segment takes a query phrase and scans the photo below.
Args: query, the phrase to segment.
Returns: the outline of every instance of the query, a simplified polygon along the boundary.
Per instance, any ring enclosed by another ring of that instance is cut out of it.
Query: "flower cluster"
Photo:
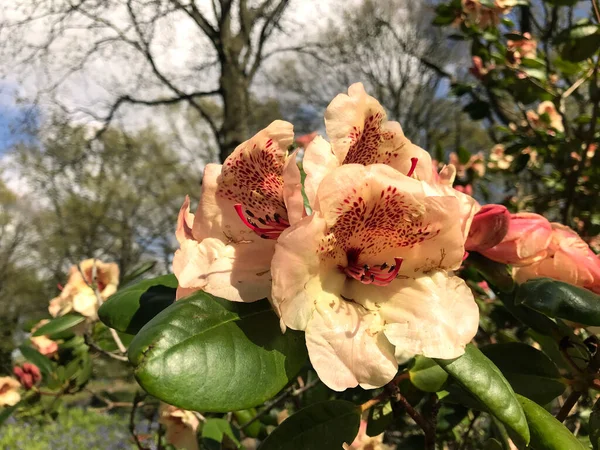
[[[60,295],[51,300],[49,306],[49,312],[52,317],[62,316],[72,310],[94,320],[99,306],[96,291],[103,301],[116,292],[119,282],[119,269],[116,263],[104,263],[96,259],[88,259],[70,268],[68,282],[61,290]]]
[[[461,266],[471,222],[479,206],[471,197],[451,188],[456,170],[450,165],[437,174],[428,153],[408,140],[397,122],[388,121],[381,105],[358,84],[334,99],[325,112],[325,124],[328,140],[318,136],[307,146],[302,164],[306,175],[303,186],[295,154],[287,152],[294,139],[292,125],[278,120],[238,147],[221,166],[210,163],[205,169],[201,199],[195,214],[191,214],[188,198],[180,211],[176,235],[180,245],[172,264],[179,283],[178,298],[200,289],[229,300],[249,302],[268,297],[281,320],[281,327],[305,331],[310,360],[322,380],[332,389],[341,390],[358,385],[368,388],[383,386],[396,375],[398,363],[416,354],[439,358],[458,358],[477,331],[479,311],[468,286],[453,272]],[[309,208],[304,209],[303,188]]]
[[[499,24],[502,16],[509,13],[517,1],[511,0],[494,0],[492,6],[487,5],[488,2],[483,2],[480,0],[461,0],[463,15],[464,16],[460,19],[472,24],[476,25],[482,29],[485,29]]]
[[[183,410],[174,406],[161,402],[159,410],[159,421],[165,428],[165,438],[168,444],[175,446],[177,449],[194,450],[198,450],[199,448],[196,436],[197,430],[199,426],[199,419],[190,411]]]

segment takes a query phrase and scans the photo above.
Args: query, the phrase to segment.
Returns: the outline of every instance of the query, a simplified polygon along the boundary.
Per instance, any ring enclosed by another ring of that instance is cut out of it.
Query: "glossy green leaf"
[[[19,349],[25,359],[37,366],[45,377],[53,371],[52,361],[37,351],[37,350],[27,345],[22,345]]]
[[[436,360],[444,370],[476,399],[484,405],[488,411],[500,420],[511,429],[522,439],[527,443],[529,442],[529,432],[524,414],[512,388],[499,369],[475,346],[468,344],[462,357],[451,360]]]
[[[515,299],[516,305],[523,305],[552,317],[564,319],[590,326],[600,326],[600,296],[588,290],[566,283],[546,278],[540,278],[525,282],[519,286]]]
[[[140,265],[135,268],[129,273],[124,276],[121,282],[121,286],[125,286],[135,281],[140,277],[154,268],[156,264],[156,261],[152,261],[150,262],[144,263]]]
[[[393,421],[394,417],[390,400],[376,405],[369,409],[369,412],[366,432],[368,436],[376,436],[384,432]]]
[[[467,262],[473,265],[478,272],[491,284],[503,292],[512,292],[514,288],[515,284],[507,266],[490,260],[477,253],[470,253]]]
[[[590,414],[588,426],[590,440],[593,450],[600,450],[600,399],[595,402],[595,403]]]
[[[525,306],[517,305],[513,294],[501,293],[498,297],[509,312],[518,319],[536,332],[549,336],[560,336],[561,332],[557,324],[546,316]]]
[[[306,407],[288,418],[267,437],[259,447],[259,450],[325,450],[340,449],[344,443],[350,444],[355,438],[358,433],[361,415],[360,407],[350,402],[341,400],[331,400]]]
[[[530,447],[534,450],[584,450],[584,446],[579,441],[568,429],[541,406],[523,396],[517,395],[519,401],[527,418],[531,435]]]
[[[563,393],[566,386],[560,381],[561,377],[555,364],[542,352],[528,345],[520,343],[505,343],[485,346],[481,349],[482,353],[492,361],[500,370],[511,385],[515,392],[543,405],[548,403]]]
[[[197,292],[191,296],[178,301],[159,314],[143,327],[130,344],[128,357],[134,366],[136,379],[146,391],[166,402],[188,410],[224,412],[249,408],[260,404],[269,399],[285,386],[298,372],[307,360],[307,353],[303,333],[288,329],[285,334],[281,333],[278,319],[267,300],[248,304],[231,302],[211,296],[203,292]]]
[[[174,275],[165,275],[152,279],[142,281],[136,284],[120,290],[108,299],[100,308],[98,314],[101,321],[108,326],[122,332],[135,335],[143,326],[160,312],[175,302],[177,280]]]
[[[220,418],[210,418],[203,424],[202,431],[203,448],[207,450],[217,449],[221,449],[221,442],[227,439],[239,448],[240,444],[238,437],[234,433],[230,424],[227,420]]]
[[[51,336],[58,333],[68,330],[81,323],[85,321],[85,317],[80,315],[74,314],[70,314],[52,319],[49,322],[42,326],[33,333],[33,336],[39,336],[46,335]]]
[[[411,382],[419,389],[426,392],[436,392],[440,390],[448,378],[447,372],[443,369],[432,359],[421,356],[416,356],[413,366],[410,368],[409,373]]]

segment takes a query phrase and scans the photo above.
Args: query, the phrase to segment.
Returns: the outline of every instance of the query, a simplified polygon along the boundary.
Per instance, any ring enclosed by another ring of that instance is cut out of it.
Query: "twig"
[[[597,3],[597,0],[591,0],[593,7],[596,19],[598,22],[599,24],[600,22],[600,10]]]
[[[408,401],[400,392],[399,387],[390,383],[385,387],[390,393],[391,398],[403,406],[403,407],[407,413],[419,427],[423,430],[425,437],[425,450],[435,450],[435,427],[420,414]]]
[[[559,422],[563,422],[566,418],[581,396],[583,392],[577,391],[572,391],[569,395],[565,402],[556,416],[556,418]]]
[[[466,450],[467,440],[469,435],[473,428],[475,423],[479,417],[480,413],[479,411],[475,411],[467,429],[463,435],[461,444],[459,448],[459,450]]]
[[[389,398],[390,394],[389,389],[387,392],[385,391],[373,398],[367,401],[361,405],[361,411],[363,412],[369,409],[377,404],[383,400]],[[395,386],[401,381],[410,377],[410,372],[403,372],[395,377],[389,384]]]
[[[135,391],[132,408],[130,413],[129,422],[129,430],[139,450],[146,450],[140,441],[140,440],[135,431],[135,414],[139,405],[141,405],[146,394],[141,394]]]
[[[84,337],[85,340],[87,345],[91,347],[95,350],[104,355],[113,359],[125,362],[129,361],[127,357],[122,355],[113,353],[105,350],[95,343],[88,334],[85,334]]]
[[[593,74],[594,70],[592,67],[585,75],[574,82],[561,96],[561,100],[563,100],[570,96],[575,91]]]
[[[244,430],[267,413],[274,407],[282,401],[288,397],[295,397],[308,390],[315,386],[321,380],[317,379],[300,388],[296,389],[292,386],[291,386],[269,403],[249,421],[242,425],[239,426],[240,430]]]

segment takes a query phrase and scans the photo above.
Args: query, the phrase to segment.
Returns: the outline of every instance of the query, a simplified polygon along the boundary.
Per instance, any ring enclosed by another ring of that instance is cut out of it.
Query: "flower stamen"
[[[406,176],[411,177],[413,174],[416,168],[418,162],[418,158],[414,157],[412,158],[411,159],[411,167],[408,172]]]
[[[347,267],[340,267],[340,270],[350,277],[365,284],[373,284],[379,286],[386,286],[392,282],[396,278],[402,264],[403,260],[402,258],[394,258],[395,264],[390,266],[385,263],[378,265],[370,266],[366,264],[361,266],[356,263],[349,262]]]
[[[260,217],[256,218],[254,214],[248,210],[245,211],[246,215],[245,216],[241,204],[235,204],[234,207],[238,215],[244,224],[262,238],[265,239],[277,239],[282,232],[290,225],[288,221],[284,219],[277,213],[274,214],[274,220],[268,214],[264,218]],[[257,226],[253,219],[257,220],[263,227]],[[247,214],[250,218],[246,217]]]

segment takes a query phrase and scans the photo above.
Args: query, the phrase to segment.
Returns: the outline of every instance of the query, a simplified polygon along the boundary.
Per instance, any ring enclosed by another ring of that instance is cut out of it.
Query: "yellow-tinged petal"
[[[300,220],[306,215],[304,205],[304,199],[302,193],[302,187],[301,174],[298,165],[296,161],[296,157],[298,150],[295,150],[287,159],[283,171],[283,196],[288,218],[290,224],[294,224]]]
[[[316,136],[306,149],[302,163],[306,176],[304,183],[305,192],[310,206],[314,206],[318,188],[321,182],[326,175],[341,164],[333,153],[330,144],[320,136]]]

